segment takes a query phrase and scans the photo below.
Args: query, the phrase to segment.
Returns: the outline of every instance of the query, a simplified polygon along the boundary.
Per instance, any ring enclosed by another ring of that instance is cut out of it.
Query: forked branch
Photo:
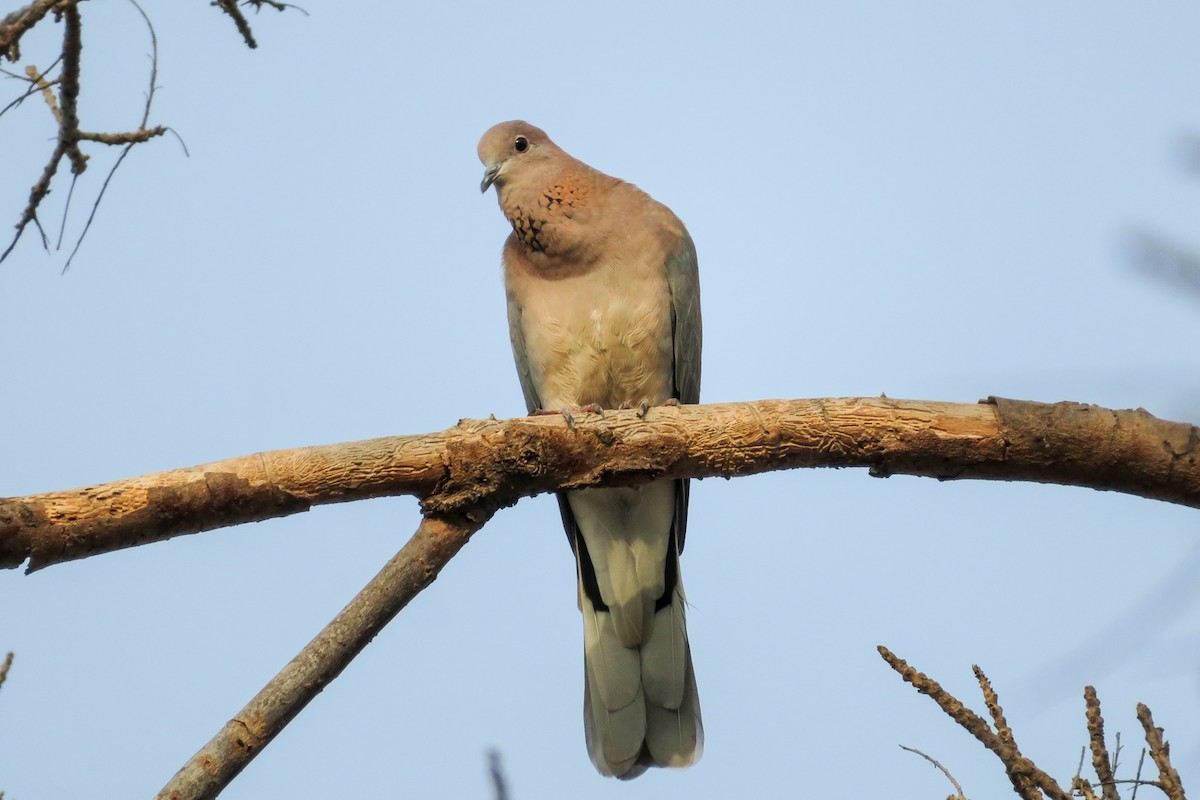
[[[90,227],[113,175],[133,146],[163,135],[170,129],[162,125],[147,127],[156,86],[157,68],[157,41],[149,18],[135,0],[130,0],[149,29],[152,46],[150,80],[142,120],[136,129],[124,132],[92,132],[81,129],[77,111],[80,89],[83,19],[80,7],[82,0],[36,0],[0,19],[0,60],[18,61],[21,57],[20,44],[22,37],[50,15],[64,23],[64,33],[60,51],[50,67],[42,70],[30,64],[22,75],[6,71],[10,77],[18,78],[28,84],[21,94],[0,111],[0,116],[34,94],[42,94],[57,126],[55,147],[41,174],[30,190],[29,198],[18,219],[15,235],[0,255],[0,263],[12,252],[30,225],[37,229],[44,249],[49,250],[50,243],[38,214],[41,205],[50,192],[62,161],[66,159],[71,165],[71,190],[80,175],[86,170],[88,158],[81,147],[82,142],[124,147],[104,181],[64,268],[69,266]],[[256,47],[248,22],[236,3],[220,0],[214,4],[231,17],[249,46]],[[249,0],[248,4],[260,8],[264,4],[281,11],[295,6],[270,0]],[[70,192],[63,213],[65,223],[70,203]],[[57,77],[50,77],[56,66],[59,70]]]
[[[1142,723],[1149,752],[1159,771],[1158,781],[1141,780],[1141,763],[1133,780],[1115,779],[1116,757],[1110,757],[1104,734],[1104,725],[1096,692],[1092,686],[1085,687],[1085,710],[1092,762],[1101,792],[1098,796],[1092,783],[1077,773],[1071,783],[1070,793],[1018,749],[1013,732],[1000,707],[997,694],[980,668],[973,667],[995,730],[930,677],[918,671],[882,645],[877,649],[885,661],[919,692],[930,697],[948,715],[979,740],[1001,760],[1017,795],[1026,800],[1042,800],[1045,796],[1057,800],[1069,800],[1074,795],[1090,800],[1120,800],[1117,784],[1131,783],[1135,786],[1149,785],[1160,789],[1169,800],[1186,800],[1178,773],[1170,762],[1169,747],[1162,737],[1162,729],[1155,727],[1149,710],[1143,703],[1137,706],[1138,719]],[[961,797],[961,788],[955,783]]]

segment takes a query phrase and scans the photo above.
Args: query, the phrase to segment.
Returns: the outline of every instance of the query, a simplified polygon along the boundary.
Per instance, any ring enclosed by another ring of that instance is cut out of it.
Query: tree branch
[[[19,60],[21,37],[51,13],[64,22],[64,36],[60,54],[54,63],[62,63],[61,75],[55,80],[46,79],[50,69],[42,71],[30,65],[25,76],[30,87],[0,112],[20,104],[24,98],[40,90],[45,96],[58,128],[56,145],[40,176],[31,188],[28,200],[16,224],[16,232],[6,248],[0,251],[0,263],[13,252],[28,227],[32,224],[39,234],[44,248],[48,250],[50,245],[39,217],[39,208],[49,194],[60,164],[65,157],[70,162],[72,178],[62,222],[65,227],[75,182],[86,169],[88,157],[79,146],[83,141],[124,147],[105,180],[88,218],[64,267],[64,272],[78,251],[92,223],[109,182],[132,147],[162,135],[170,129],[164,126],[147,127],[157,72],[157,44],[150,20],[136,0],[131,1],[149,28],[153,50],[150,89],[147,94],[145,112],[138,129],[125,132],[94,132],[81,130],[77,110],[80,86],[83,21],[79,6],[83,0],[36,0],[0,19],[0,59]],[[249,47],[257,47],[245,16],[234,0],[216,0],[212,4],[231,17]],[[244,0],[258,11],[264,5],[282,11],[296,6],[274,0]],[[58,86],[58,97],[51,90]]]
[[[1115,769],[1107,749],[1104,732],[1104,722],[1101,712],[1100,703],[1094,687],[1086,686],[1084,691],[1087,724],[1093,767],[1102,791],[1103,800],[1120,800],[1115,783]]]
[[[659,477],[730,477],[798,467],[868,467],[872,474],[1029,481],[1091,487],[1200,507],[1200,437],[1195,426],[1158,420],[1142,410],[1117,411],[1075,403],[1044,404],[991,398],[976,405],[869,398],[841,398],[653,408],[644,419],[634,410],[577,415],[570,423],[557,415],[498,420],[465,420],[444,432],[267,452],[78,489],[0,500],[0,567],[13,568],[30,559],[29,570],[184,534],[297,513],[316,505],[403,494],[419,496],[425,514],[460,513],[478,506],[498,508],[542,492],[599,485],[637,485]]]
[[[1170,800],[1185,800],[1184,790],[1178,773],[1171,763],[1169,744],[1163,738],[1163,729],[1155,726],[1150,709],[1140,702],[1137,706],[1137,716],[1144,729],[1146,741],[1152,758],[1159,771],[1159,778],[1156,784]]]
[[[1017,748],[1012,730],[1004,716],[996,693],[978,665],[973,668],[996,728],[994,733],[986,722],[931,678],[917,670],[883,646],[876,649],[886,662],[920,693],[929,696],[947,714],[997,756],[1003,764],[1015,791],[1024,800],[1071,800],[1073,795],[1090,800],[1099,800],[1088,780],[1082,777],[1082,752],[1079,768],[1071,783],[1072,792],[1068,792]],[[1116,758],[1110,760],[1105,742],[1099,701],[1092,686],[1085,689],[1086,719],[1097,777],[1102,789],[1102,800],[1118,800],[1117,783],[1133,783],[1135,799],[1138,786],[1148,784],[1156,786],[1171,800],[1185,800],[1183,787],[1178,774],[1170,762],[1169,747],[1162,737],[1163,730],[1155,726],[1148,707],[1139,703],[1137,709],[1138,718],[1144,728],[1150,753],[1160,772],[1158,781],[1142,781],[1140,761],[1134,780],[1115,780]],[[1118,736],[1117,753],[1121,749]]]
[[[5,58],[14,63],[20,59],[19,42],[24,33],[32,28],[56,6],[62,0],[37,0],[6,15],[0,22],[0,58]]]
[[[161,800],[191,800],[214,797],[335,677],[415,595],[432,583],[447,562],[490,517],[490,511],[478,516],[454,515],[424,518],[412,538],[364,588],[361,592],[229,722],[177,772],[157,796]]]
[[[933,699],[942,710],[999,757],[1005,767],[1015,792],[1025,800],[1041,800],[1041,791],[1057,800],[1070,800],[1069,795],[1034,764],[1020,753],[999,707],[997,697],[979,667],[973,667],[983,691],[989,710],[997,724],[998,732],[993,732],[985,720],[973,712],[931,678],[917,670],[882,646],[876,648],[886,662],[917,690]]]
[[[961,786],[947,768],[942,765],[939,761],[918,749],[900,744],[901,749],[916,754],[923,758],[942,773],[952,784],[956,794],[949,796],[948,800],[968,800]]]
[[[0,687],[2,687],[6,679],[14,659],[14,653],[10,651],[6,655],[2,662],[0,662]]]

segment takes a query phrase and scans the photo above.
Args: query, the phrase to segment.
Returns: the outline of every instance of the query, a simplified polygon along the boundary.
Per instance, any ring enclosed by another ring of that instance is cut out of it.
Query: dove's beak
[[[498,176],[500,171],[500,164],[488,166],[487,168],[480,186],[481,192],[486,192],[489,187],[494,183]]]

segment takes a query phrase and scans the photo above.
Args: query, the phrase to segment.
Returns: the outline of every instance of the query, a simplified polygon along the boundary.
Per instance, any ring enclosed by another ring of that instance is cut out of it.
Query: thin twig
[[[43,247],[49,249],[48,241],[37,217],[37,209],[44,198],[49,194],[51,182],[63,157],[67,156],[72,161],[72,172],[77,175],[86,168],[86,158],[78,148],[78,135],[77,101],[79,90],[79,73],[82,44],[81,19],[77,6],[73,3],[64,3],[57,8],[64,21],[64,34],[61,54],[63,65],[57,101],[51,97],[48,101],[59,125],[59,131],[56,146],[41,176],[31,190],[29,200],[16,226],[16,232],[10,244],[0,255],[0,262],[4,261],[14,248],[29,224],[34,223],[40,233]],[[0,34],[0,52],[6,44]]]
[[[65,273],[69,268],[92,224],[101,202],[114,175],[134,145],[164,133],[166,129],[161,125],[151,129],[146,128],[157,83],[157,62],[158,54],[156,33],[148,16],[137,0],[129,0],[142,17],[148,29],[151,41],[151,67],[149,87],[147,92],[143,116],[137,132],[126,134],[81,134],[85,138],[107,144],[125,143],[125,146],[106,176],[98,193],[88,217],[71,253],[64,264],[62,272]],[[64,210],[64,227],[67,210]]]
[[[113,176],[133,144],[145,142],[166,132],[165,126],[146,128],[157,77],[157,46],[156,35],[148,17],[135,0],[131,1],[149,28],[152,45],[150,89],[139,130],[125,133],[86,132],[79,129],[78,107],[80,64],[82,44],[82,21],[76,3],[64,3],[60,11],[65,23],[62,51],[55,63],[62,62],[62,75],[55,81],[47,81],[45,76],[49,69],[40,73],[33,67],[26,69],[31,89],[3,110],[23,100],[36,89],[42,93],[59,127],[56,146],[49,162],[31,191],[29,200],[18,222],[15,235],[0,257],[0,263],[12,252],[28,225],[33,224],[40,234],[43,247],[49,251],[49,243],[37,214],[38,208],[50,191],[51,183],[64,156],[71,161],[72,180],[65,205],[56,247],[61,245],[78,176],[86,169],[88,158],[79,147],[80,142],[90,141],[108,145],[126,145],[107,175],[86,222],[64,267],[64,272],[70,265],[92,224],[101,201]],[[56,84],[58,88],[57,97],[52,90]]]
[[[62,243],[69,214],[76,187],[78,183],[79,174],[74,174],[69,185],[67,194],[60,220],[60,227],[55,244],[55,250],[61,249]]]
[[[213,4],[230,16],[247,46],[253,49],[258,47],[247,19],[239,7],[236,0],[213,0]],[[299,11],[306,16],[309,16],[308,12],[301,7],[275,0],[244,0],[243,4],[254,7],[257,14],[265,5],[281,12],[291,9]]]
[[[411,539],[359,593],[356,597],[169,781],[158,795],[159,800],[199,800],[214,797],[327,685],[336,678],[349,663],[414,596],[431,584],[445,564],[489,518],[494,509],[481,509],[471,514],[442,517],[425,517]]]
[[[293,8],[306,16],[310,16],[308,12],[302,7],[289,3],[279,2],[276,0],[245,0],[245,5],[254,5],[256,13],[261,11],[262,6],[266,5],[278,11],[282,12]]]
[[[963,800],[968,800],[964,794],[961,786],[950,772],[937,760],[918,749],[901,744],[899,747],[904,750],[918,755],[925,759],[945,775],[945,776],[952,784],[955,790],[955,794],[953,797]]]
[[[51,182],[56,172],[65,149],[61,139],[55,149],[42,174],[31,190],[29,200],[16,226],[16,232],[7,248],[0,255],[0,262],[4,261],[13,250],[28,225],[32,222],[39,232],[43,248],[49,250],[48,240],[37,218],[36,211],[41,202],[49,192]]]
[[[45,79],[45,73],[40,72],[35,66],[29,64],[26,68],[25,79],[32,85],[30,92],[41,91],[45,102],[58,123],[62,125],[62,113],[52,88],[61,82],[61,78],[52,82]]]
[[[1082,767],[1087,749],[1085,745],[1081,750],[1076,772],[1072,779],[1071,786],[1072,792],[1077,794],[1085,798],[1085,800],[1099,800],[1092,789],[1090,782],[1086,779],[1082,777]]]
[[[500,753],[494,749],[488,752],[489,772],[493,787],[494,800],[508,800],[508,790],[506,781],[503,772]]]
[[[7,70],[0,70],[7,76],[24,81],[31,84],[30,88],[23,94],[13,100],[0,110],[0,117],[10,110],[19,106],[29,97],[42,91],[42,82],[47,74],[55,68],[61,60],[61,54],[45,71],[38,73],[38,82],[32,81],[29,77],[16,74]],[[56,78],[45,82],[47,86],[53,87],[59,84],[61,78]]]
[[[10,651],[6,655],[2,663],[0,663],[0,687],[2,687],[7,677],[14,658],[14,653]]]
[[[141,123],[136,131],[124,132],[92,132],[80,130],[78,103],[80,87],[80,56],[82,45],[82,22],[78,4],[83,0],[39,0],[0,19],[0,56],[15,61],[19,58],[20,37],[51,12],[64,21],[64,36],[61,54],[55,62],[62,61],[61,76],[54,82],[44,77],[55,65],[39,74],[30,66],[30,89],[0,110],[0,116],[39,90],[43,93],[59,127],[56,144],[49,161],[30,191],[29,199],[18,220],[13,238],[0,254],[0,262],[6,260],[31,224],[38,232],[44,249],[49,250],[50,245],[38,215],[38,209],[49,193],[61,160],[65,157],[71,161],[71,173],[76,177],[86,170],[88,156],[80,148],[82,141],[124,147],[105,178],[85,223],[63,268],[64,273],[70,267],[92,225],[111,181],[132,146],[162,135],[170,129],[164,126],[147,127],[157,81],[157,39],[149,17],[135,0],[131,0],[150,32],[152,46],[150,86]],[[216,0],[215,4],[232,18],[250,47],[257,46],[245,17],[235,0]],[[307,15],[305,9],[273,0],[246,0],[259,11],[264,3],[280,11],[293,8]],[[56,246],[61,247],[75,187],[73,179],[67,198]]]
[[[150,56],[151,66],[149,85],[147,90],[143,116],[139,126],[139,130],[145,130],[148,123],[153,97],[157,87],[157,67],[158,53],[156,33],[150,19],[140,4],[135,0],[129,0],[141,16],[146,24],[151,39],[151,52]]]
[[[1134,782],[1134,789],[1130,800],[1136,800],[1136,797],[1138,789],[1142,783],[1141,778],[1142,771],[1145,759],[1147,753],[1146,748],[1142,748],[1139,758],[1138,765],[1135,775]]]

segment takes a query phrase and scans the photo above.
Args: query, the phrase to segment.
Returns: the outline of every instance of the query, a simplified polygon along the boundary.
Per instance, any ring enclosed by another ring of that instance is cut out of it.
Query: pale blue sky
[[[155,121],[175,127],[192,157],[170,138],[136,149],[119,172],[79,258],[67,274],[28,237],[0,269],[2,495],[61,489],[263,450],[443,429],[462,417],[513,416],[524,411],[508,345],[498,255],[507,229],[492,195],[480,196],[476,140],[495,121],[525,117],[575,156],[648,190],[685,220],[699,248],[705,324],[704,400],[869,395],[970,402],[989,395],[1143,408],[1168,419],[1200,420],[1200,302],[1129,267],[1123,248],[1133,230],[1154,230],[1200,250],[1200,186],[1172,156],[1182,135],[1200,129],[1200,8],[1185,2],[727,4],[306,4],[308,12],[251,16],[261,49],[246,51],[230,22],[205,3],[147,1],[161,49]],[[514,797],[945,796],[951,787],[900,742],[937,756],[973,796],[1006,796],[1009,784],[997,760],[882,664],[873,647],[884,643],[981,711],[970,664],[991,675],[1024,752],[1068,782],[1085,741],[1081,687],[1096,684],[1110,733],[1121,731],[1133,766],[1137,700],[1150,704],[1187,782],[1200,779],[1199,512],[1080,488],[869,478],[864,471],[806,471],[696,484],[683,571],[708,747],[699,766],[619,784],[596,776],[582,744],[582,638],[571,558],[552,499],[537,498],[500,513],[425,592],[230,786],[225,798],[354,796],[489,797],[484,751],[500,748]],[[0,787],[12,797],[149,797],[367,581],[416,527],[417,503],[405,498],[334,507],[0,578],[0,648],[18,655],[0,698]],[[85,4],[84,127],[125,130],[139,120],[149,44],[131,5]],[[14,221],[53,144],[48,112],[33,101],[0,120],[0,221]],[[76,194],[73,231],[114,154],[97,153]],[[23,46],[25,62],[41,58],[61,34],[50,28]],[[54,229],[66,184],[60,184],[42,214]]]

